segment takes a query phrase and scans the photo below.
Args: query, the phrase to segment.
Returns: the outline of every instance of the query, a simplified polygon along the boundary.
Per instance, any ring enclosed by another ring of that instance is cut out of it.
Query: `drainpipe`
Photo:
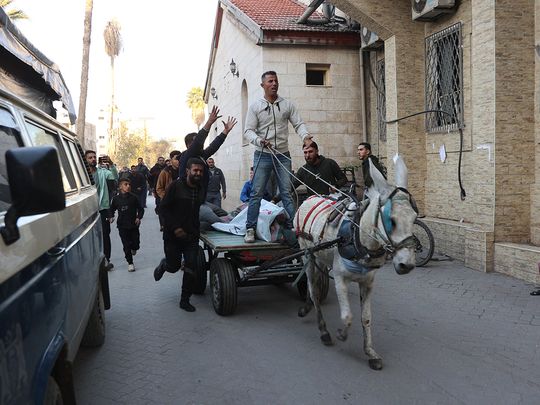
[[[360,95],[362,118],[362,142],[367,142],[367,106],[366,99],[365,78],[364,57],[364,53],[361,49],[359,53],[360,63]]]
[[[314,21],[308,19],[325,0],[313,0],[307,8],[303,14],[297,21],[298,24],[304,24],[308,23],[313,24],[325,24],[329,22],[327,18],[319,20]]]

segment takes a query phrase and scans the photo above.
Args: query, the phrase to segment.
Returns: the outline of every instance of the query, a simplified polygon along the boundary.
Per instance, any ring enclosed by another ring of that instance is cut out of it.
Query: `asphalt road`
[[[388,265],[378,271],[372,305],[374,347],[383,358],[384,368],[380,371],[370,370],[363,352],[358,291],[352,287],[351,298],[355,317],[348,341],[326,347],[320,343],[314,313],[301,320],[296,314],[301,302],[295,289],[290,286],[265,286],[239,289],[237,313],[223,318],[214,312],[209,293],[191,299],[198,311],[190,314],[178,308],[180,274],[166,274],[160,282],[154,282],[152,273],[163,254],[158,222],[149,198],[149,208],[143,221],[141,250],[135,257],[136,272],[128,273],[117,231],[113,229],[113,262],[116,268],[110,275],[112,309],[107,312],[107,339],[100,349],[81,349],[75,363],[76,394],[80,404],[429,404],[536,404],[540,402],[540,298],[528,295],[534,286],[499,274],[484,274],[467,269],[458,262],[433,262],[405,276],[398,276]],[[340,325],[337,301],[333,285],[323,310],[333,336]]]

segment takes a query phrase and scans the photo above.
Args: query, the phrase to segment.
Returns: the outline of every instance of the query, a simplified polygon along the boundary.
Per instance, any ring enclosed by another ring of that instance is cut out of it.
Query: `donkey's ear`
[[[373,186],[380,195],[383,196],[390,193],[390,186],[382,174],[373,163],[371,159],[369,159],[369,168],[371,177],[373,181]]]
[[[396,186],[407,189],[408,187],[408,170],[403,159],[400,155],[396,154],[393,159],[395,168],[395,182]]]

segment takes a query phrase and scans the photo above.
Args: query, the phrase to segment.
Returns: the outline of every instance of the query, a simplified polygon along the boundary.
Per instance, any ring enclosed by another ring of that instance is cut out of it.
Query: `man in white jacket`
[[[253,165],[254,169],[253,185],[250,197],[247,217],[245,242],[250,243],[255,242],[256,229],[261,200],[265,192],[266,185],[270,178],[272,171],[274,171],[284,207],[289,217],[288,227],[292,228],[292,221],[294,217],[294,205],[290,192],[290,180],[291,162],[288,147],[288,123],[290,122],[306,146],[311,142],[312,137],[309,133],[294,104],[278,95],[279,82],[275,71],[266,71],[261,78],[261,86],[264,91],[264,97],[253,103],[249,108],[247,114],[244,134],[247,140],[255,146],[254,159]],[[272,155],[270,148],[274,150]]]

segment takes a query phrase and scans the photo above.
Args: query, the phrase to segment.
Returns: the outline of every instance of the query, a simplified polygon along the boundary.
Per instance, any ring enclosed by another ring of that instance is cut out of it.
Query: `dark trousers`
[[[110,233],[111,229],[110,227],[110,223],[107,218],[109,213],[109,209],[99,210],[102,228],[103,241],[104,253],[105,256],[108,261],[110,260],[111,252],[111,244]]]
[[[167,271],[173,273],[177,272],[181,268],[182,258],[183,256],[185,266],[193,271],[197,271],[198,259],[198,241],[187,241],[174,238],[164,239],[164,248],[167,265]],[[193,275],[188,272],[184,271],[181,292],[181,300],[188,300],[192,294],[195,281]]]
[[[140,246],[140,237],[139,228],[137,227],[135,228],[128,228],[130,229],[122,228],[118,228],[120,238],[122,242],[124,254],[125,254],[125,258],[128,264],[133,264],[132,250],[138,250]]]
[[[141,206],[141,207],[145,208],[146,206],[147,189],[146,188],[142,188],[144,189],[139,193],[134,192],[135,195],[138,199]]]
[[[215,205],[221,208],[221,204],[222,200],[221,201],[221,196],[220,192],[207,192],[207,194],[206,201]]]

